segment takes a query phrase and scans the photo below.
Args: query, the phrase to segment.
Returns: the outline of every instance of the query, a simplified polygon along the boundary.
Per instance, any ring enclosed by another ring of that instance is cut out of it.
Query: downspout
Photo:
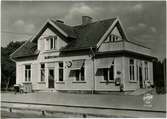
[[[93,83],[92,94],[96,93],[95,92],[95,69],[94,60],[95,54],[91,46],[90,49],[90,50],[92,54],[90,55],[92,55],[93,67]]]

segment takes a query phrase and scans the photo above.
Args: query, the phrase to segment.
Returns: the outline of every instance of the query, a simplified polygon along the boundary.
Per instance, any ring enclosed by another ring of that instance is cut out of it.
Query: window
[[[109,35],[109,42],[113,42],[113,35]]]
[[[113,64],[109,67],[111,68],[104,68],[102,69],[103,77],[105,81],[114,81],[114,64]]]
[[[75,80],[78,81],[85,81],[85,70],[84,66],[85,62],[84,64],[85,60],[73,60],[72,63],[71,68],[70,66],[71,72],[70,70],[71,76],[75,77]]]
[[[145,62],[145,80],[148,80],[148,64],[149,63]]]
[[[83,67],[80,69],[74,70],[76,81],[85,81],[84,71],[84,67]]]
[[[135,80],[134,77],[134,60],[132,59],[131,58],[129,62],[130,62],[129,68],[131,69],[129,70],[130,76],[130,81],[134,81]]]
[[[25,79],[26,83],[27,81],[31,81],[31,65],[25,65]]]
[[[56,49],[56,45],[57,37],[55,36],[51,36],[47,39],[49,39],[50,45],[50,49]]]
[[[103,71],[103,76],[105,81],[108,81],[109,77],[108,79],[108,68],[104,68]]]
[[[76,81],[79,81],[80,77],[80,70],[75,70],[75,73]]]
[[[81,70],[81,81],[84,81],[84,67],[82,67]]]
[[[41,64],[41,82],[44,82],[45,80],[45,64]]]
[[[114,65],[111,65],[110,69],[109,70],[109,78],[110,80],[114,80]]]
[[[114,42],[119,41],[122,39],[120,37],[112,34],[110,34],[105,41],[106,43],[110,42]]]
[[[109,68],[105,68],[102,70],[103,74],[103,77],[105,81],[114,81],[114,66],[113,65]]]
[[[137,61],[136,63],[136,72],[137,82],[139,79],[139,67]]]
[[[59,81],[63,81],[63,62],[59,62]]]

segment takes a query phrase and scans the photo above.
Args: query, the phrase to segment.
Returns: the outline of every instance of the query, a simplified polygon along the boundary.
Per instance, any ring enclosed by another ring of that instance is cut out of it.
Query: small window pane
[[[81,70],[81,80],[84,81],[84,67],[82,67]]]
[[[114,66],[111,66],[109,70],[110,80],[114,80]]]
[[[50,49],[53,49],[53,38],[50,38]]]
[[[130,59],[130,64],[134,64],[134,60],[132,59]]]
[[[31,69],[31,65],[25,65],[25,69]]]
[[[59,67],[63,67],[63,63],[59,63]]]
[[[25,70],[25,81],[27,81],[27,70]]]
[[[79,81],[79,70],[76,70],[75,75],[76,73],[75,78],[76,76],[76,81]]]
[[[108,69],[103,69],[103,72],[104,80],[108,80]]]
[[[59,69],[59,81],[63,81],[63,69]]]
[[[28,70],[28,76],[29,74],[28,78],[30,82],[31,74],[31,70]]]
[[[45,64],[41,64],[41,68],[45,68]]]

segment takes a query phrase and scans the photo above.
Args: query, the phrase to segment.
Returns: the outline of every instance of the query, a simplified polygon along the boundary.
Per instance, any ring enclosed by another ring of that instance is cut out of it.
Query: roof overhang
[[[151,61],[157,60],[157,58],[149,55],[146,55],[134,52],[125,50],[121,50],[117,51],[113,51],[101,52],[97,52],[96,51],[95,58],[99,58],[112,57],[123,57],[121,56],[136,58],[137,59],[141,59]]]

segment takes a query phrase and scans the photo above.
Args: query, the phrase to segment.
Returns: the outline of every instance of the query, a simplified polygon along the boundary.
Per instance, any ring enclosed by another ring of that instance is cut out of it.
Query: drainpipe
[[[95,54],[91,46],[90,49],[90,50],[92,54],[90,55],[92,55],[93,67],[93,85],[92,94],[94,94],[95,90],[95,69],[94,60]]]

